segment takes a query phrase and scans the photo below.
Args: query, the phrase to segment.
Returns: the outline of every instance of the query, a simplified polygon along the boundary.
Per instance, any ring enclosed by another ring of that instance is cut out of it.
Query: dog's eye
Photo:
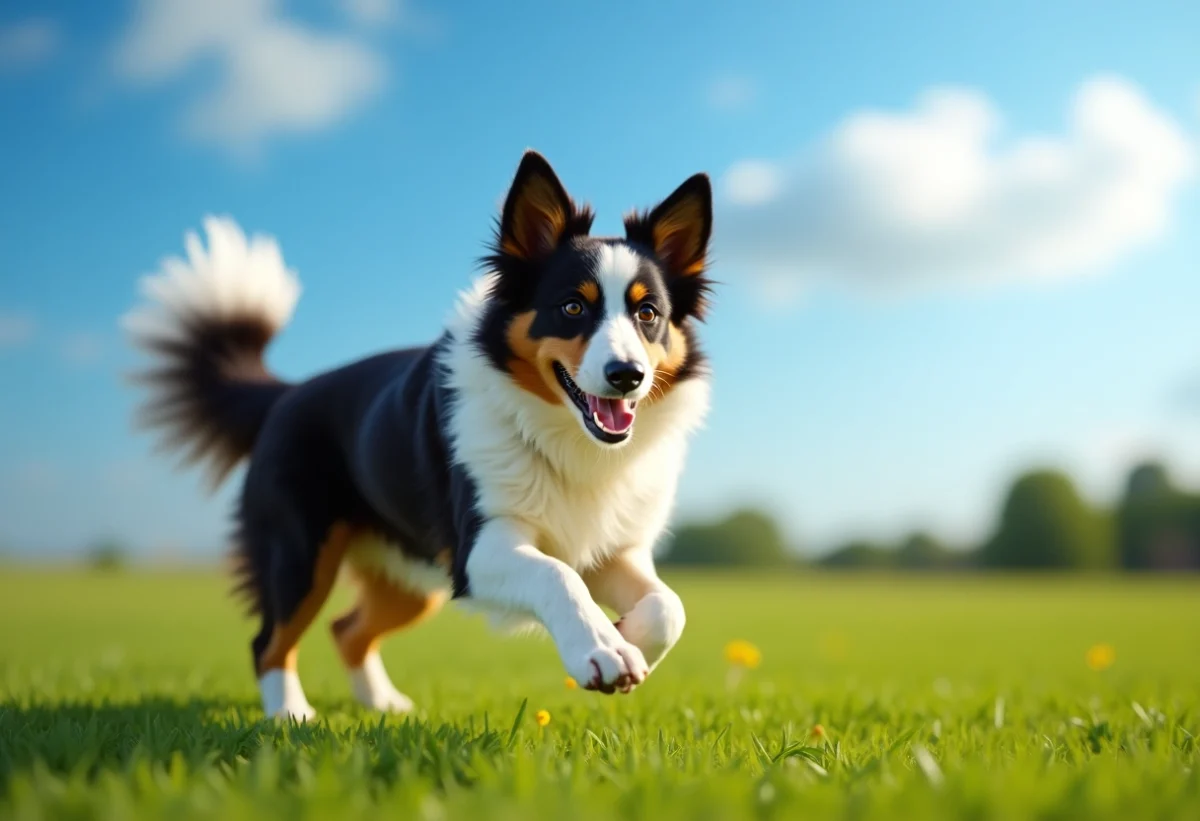
[[[562,305],[563,313],[570,317],[576,318],[582,315],[584,311],[583,304],[578,300],[570,300]]]
[[[644,304],[638,309],[637,317],[641,322],[648,323],[652,322],[659,316],[657,311],[651,304]]]

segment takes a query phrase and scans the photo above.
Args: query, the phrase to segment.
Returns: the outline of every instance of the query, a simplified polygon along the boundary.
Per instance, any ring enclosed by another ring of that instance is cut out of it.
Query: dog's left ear
[[[708,174],[698,173],[689,178],[662,202],[647,213],[630,215],[625,218],[626,238],[652,250],[668,277],[673,304],[672,308],[673,320],[689,315],[701,316],[709,284],[704,275],[712,226],[712,189]]]
[[[704,269],[712,225],[712,192],[709,177],[702,172],[689,178],[668,197],[647,214],[632,215],[625,218],[626,238],[632,242],[637,242],[652,249],[669,274],[677,276],[691,276],[701,274]]]

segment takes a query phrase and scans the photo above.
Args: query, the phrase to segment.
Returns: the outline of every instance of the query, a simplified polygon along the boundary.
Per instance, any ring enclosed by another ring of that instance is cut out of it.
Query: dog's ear
[[[707,175],[700,173],[689,178],[661,203],[646,214],[636,214],[625,217],[626,238],[632,242],[637,242],[653,250],[668,274],[676,276],[693,276],[703,273],[712,225],[712,197],[711,184]]]
[[[708,174],[698,173],[689,178],[663,201],[648,212],[628,215],[624,221],[627,240],[641,245],[652,251],[667,275],[672,299],[672,318],[675,322],[689,315],[700,317],[703,313],[706,296],[710,289],[710,282],[704,275],[712,226],[712,190]]]
[[[566,237],[588,233],[591,223],[591,213],[586,209],[578,210],[546,159],[536,151],[528,150],[523,156],[505,202],[499,228],[497,250],[508,257],[525,261],[533,261],[547,256],[554,251]]]

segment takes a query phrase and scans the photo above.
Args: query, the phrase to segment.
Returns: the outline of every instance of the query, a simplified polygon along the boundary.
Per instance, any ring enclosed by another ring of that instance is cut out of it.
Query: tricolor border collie
[[[444,332],[429,346],[380,353],[292,385],[273,376],[264,365],[264,350],[292,313],[301,288],[270,237],[246,237],[231,220],[207,219],[208,248],[189,232],[186,260],[171,258],[141,284],[149,302],[126,317],[126,330],[152,360],[136,377],[149,391],[138,420],[164,434],[164,444],[205,467],[214,488],[244,457],[249,459],[236,516],[234,548],[238,586],[262,621],[251,651],[266,714],[303,720],[314,715],[297,675],[297,643],[323,606],[342,568],[359,583],[357,603],[330,626],[357,700],[370,708],[403,712],[412,706],[385,673],[377,647],[384,635],[420,620],[450,597],[506,619],[542,624],[554,642],[568,674],[590,690],[630,692],[668,652],[685,627],[682,601],[656,575],[651,550],[669,520],[688,438],[705,416],[709,395],[708,369],[693,333],[712,285],[704,273],[712,219],[710,179],[697,173],[650,211],[625,216],[625,238],[590,237],[592,210],[574,203],[544,157],[529,150],[516,170],[480,280],[463,294]],[[622,614],[615,625],[600,605]]]

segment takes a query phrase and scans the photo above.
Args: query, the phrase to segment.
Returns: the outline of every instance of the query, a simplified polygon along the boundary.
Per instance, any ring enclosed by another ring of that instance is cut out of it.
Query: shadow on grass
[[[91,778],[104,771],[129,773],[148,765],[157,771],[182,766],[190,773],[206,769],[231,774],[250,763],[270,759],[273,772],[282,781],[294,780],[299,772],[324,765],[352,768],[359,777],[391,783],[401,772],[416,772],[442,783],[470,781],[476,764],[506,752],[508,732],[487,727],[435,725],[409,717],[385,718],[364,714],[358,722],[338,720],[333,726],[322,718],[303,724],[265,720],[257,704],[201,699],[175,700],[156,696],[129,702],[68,703],[0,703],[0,794],[14,774],[36,767],[57,775]]]

